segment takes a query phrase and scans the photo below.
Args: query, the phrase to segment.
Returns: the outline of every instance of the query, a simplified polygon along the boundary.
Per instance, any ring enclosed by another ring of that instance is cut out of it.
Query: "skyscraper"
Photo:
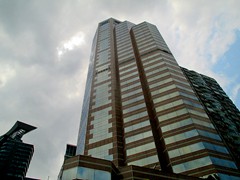
[[[185,75],[189,81],[192,87],[199,99],[213,124],[225,143],[226,146],[240,168],[240,115],[239,111],[226,94],[216,81],[212,78],[206,76],[193,71],[191,71],[185,68],[181,67]]]
[[[37,128],[19,121],[17,121],[11,129],[6,133],[4,135],[0,136],[0,179],[13,180],[21,180],[25,179],[26,174],[34,151],[34,146],[30,144],[23,143],[21,139],[23,135]]]
[[[92,176],[102,174],[94,170],[105,170],[98,167],[101,163],[110,168],[107,171],[115,174],[120,179],[131,176],[125,174],[130,170],[135,177],[148,176],[140,173],[149,172],[155,174],[154,178],[160,177],[160,172],[170,173],[172,177],[176,178],[176,174],[181,174],[198,177],[207,177],[213,173],[224,179],[239,179],[240,175],[236,154],[228,143],[219,126],[214,123],[215,119],[210,115],[206,108],[206,102],[201,99],[188,76],[187,70],[183,72],[156,27],[150,23],[144,22],[136,25],[127,21],[122,22],[111,18],[99,24],[93,42],[82,112],[77,148],[77,156],[68,159],[63,171],[64,177],[76,171],[76,178],[86,177],[83,172],[87,171]],[[240,118],[239,113],[235,106],[234,114],[236,123],[235,127],[237,136]],[[179,175],[178,179],[185,179]],[[112,177],[105,175],[108,179]],[[88,164],[92,160],[92,165]],[[74,165],[76,161],[80,163]]]

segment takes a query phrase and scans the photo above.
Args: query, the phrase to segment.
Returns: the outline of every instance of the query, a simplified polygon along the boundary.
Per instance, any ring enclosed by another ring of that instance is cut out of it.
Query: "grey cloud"
[[[84,91],[85,81],[90,53],[91,44],[95,31],[99,22],[111,17],[121,20],[128,20],[138,24],[144,20],[157,25],[170,48],[177,59],[183,65],[190,65],[197,70],[202,66],[206,66],[207,61],[199,57],[199,49],[204,52],[203,48],[206,44],[206,39],[197,37],[197,32],[208,33],[209,29],[203,27],[209,27],[213,21],[205,21],[212,13],[207,13],[213,10],[214,4],[207,1],[204,2],[209,4],[209,8],[203,4],[184,2],[179,8],[178,1],[155,1],[139,0],[129,1],[125,0],[121,1],[111,1],[107,0],[99,1],[92,0],[70,1],[21,1],[0,1],[0,37],[2,41],[0,45],[0,67],[9,66],[16,74],[8,79],[5,85],[0,87],[0,134],[4,133],[13,125],[16,120],[20,120],[38,127],[38,129],[30,133],[24,137],[24,141],[35,145],[35,151],[33,160],[30,166],[28,175],[33,177],[45,179],[50,175],[50,179],[55,179],[60,169],[64,154],[66,143],[70,143],[75,144],[77,136],[81,110],[82,99]],[[64,54],[59,61],[56,48],[63,42],[67,40],[80,31],[85,34],[85,43],[75,49]],[[234,19],[239,14],[237,6],[228,5],[228,11],[234,12]],[[236,21],[231,20],[231,24],[235,26],[240,27],[239,23],[233,23]],[[215,10],[218,15],[218,8]],[[199,65],[200,59],[203,62]],[[221,4],[217,4],[220,9]]]

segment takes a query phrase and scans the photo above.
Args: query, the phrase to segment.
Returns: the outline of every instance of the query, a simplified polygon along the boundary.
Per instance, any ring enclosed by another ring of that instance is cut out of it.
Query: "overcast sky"
[[[150,0],[62,0],[31,0],[0,0],[0,135],[4,134],[18,120],[25,122],[37,127],[37,129],[29,133],[23,138],[24,142],[34,144],[35,150],[27,175],[32,177],[51,180],[56,179],[63,161],[66,143],[76,144],[81,112],[84,89],[91,45],[93,37],[99,22],[112,17],[122,21],[127,20],[136,24],[146,21],[156,25],[180,65],[211,76],[216,79],[239,108],[240,102],[240,0],[234,0],[174,0],[170,1]]]

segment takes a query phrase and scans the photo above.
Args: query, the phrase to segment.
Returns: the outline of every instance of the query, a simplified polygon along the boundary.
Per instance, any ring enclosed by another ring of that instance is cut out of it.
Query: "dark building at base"
[[[24,143],[21,139],[23,135],[35,129],[36,129],[36,127],[17,121],[11,129],[5,134],[0,137],[0,179],[7,180],[12,180],[10,179],[17,180],[21,180],[25,179],[26,174],[34,151],[34,147],[33,145]]]

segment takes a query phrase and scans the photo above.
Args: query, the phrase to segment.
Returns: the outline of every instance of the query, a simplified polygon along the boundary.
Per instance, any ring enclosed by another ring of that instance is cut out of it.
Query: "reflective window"
[[[153,44],[155,43],[151,37],[151,36],[148,36],[149,38],[147,40],[144,39],[143,41],[138,41],[138,43],[137,43],[138,47],[142,47],[143,45],[146,45],[146,44],[150,45],[150,44]],[[147,37],[147,36],[146,36]]]
[[[180,89],[182,89],[186,91],[194,93],[193,92],[193,91],[189,85],[189,87],[185,87],[178,84],[176,84],[176,88],[177,87]]]
[[[184,103],[197,108],[203,109],[202,105],[189,100],[183,100]]]
[[[109,38],[105,39],[101,41],[99,41],[99,51],[101,51],[109,47]]]
[[[149,64],[151,64],[154,63],[152,64],[159,63],[166,63],[164,62],[163,62],[163,58],[161,57],[157,57],[157,58],[146,61],[143,62],[144,67],[145,66]]]
[[[146,166],[146,165],[158,162],[158,156],[156,155],[152,156],[150,156],[146,158],[141,159],[136,161],[130,162],[127,164],[130,165],[142,166]]]
[[[88,155],[92,155],[94,157],[108,160],[112,160],[113,156],[111,155],[109,155],[109,150],[113,148],[113,144],[111,143],[107,144],[105,144],[105,145],[94,148],[88,150]]]
[[[160,122],[171,119],[172,118],[185,114],[188,114],[188,110],[184,108],[184,109],[177,110],[173,112],[168,113],[160,116],[158,116],[158,118]]]
[[[144,68],[145,72],[146,71],[153,69],[153,68],[161,66],[161,65],[165,63],[163,62],[159,63],[155,63],[152,65]],[[168,69],[166,65],[165,67],[159,68],[159,72],[163,70]]]
[[[123,81],[123,80],[132,76],[135,76],[139,73],[137,71],[133,71],[132,73],[126,75],[122,75],[120,76],[120,80]]]
[[[109,23],[106,23],[102,25],[99,27],[100,32],[101,31],[105,30],[109,28]]]
[[[136,124],[126,127],[125,127],[124,131],[125,129],[125,133],[130,132],[137,129],[151,125],[150,124],[150,123],[148,119],[144,121],[137,124]]]
[[[89,143],[93,143],[96,142],[112,137],[112,131],[110,134],[109,129],[110,128],[112,127],[112,123],[109,123],[108,120],[113,116],[108,112],[113,108],[109,107],[108,108],[102,109],[98,111],[92,113],[93,118],[95,118],[91,121],[91,125],[93,125],[93,129],[89,131],[92,133],[93,137],[93,138],[89,140]],[[99,129],[101,130],[98,130]]]
[[[139,52],[142,53],[143,53],[151,49],[156,49],[157,48],[156,44],[155,44],[151,46],[146,48],[147,47],[139,48]]]
[[[110,88],[109,86],[110,82],[105,82],[107,83],[104,83],[100,85],[94,87],[95,91],[96,90],[94,94],[95,95],[95,99],[94,97],[93,102],[96,102],[94,103],[96,104],[91,107],[94,108],[102,106],[106,104],[108,104],[112,101],[108,98],[111,96],[111,93],[107,92],[111,89]],[[106,77],[108,74],[103,73],[103,79],[105,74]],[[101,76],[102,73],[98,75],[99,76]],[[102,80],[102,78],[98,78],[101,80]]]
[[[118,61],[119,60],[120,61],[134,58],[134,54],[133,53],[129,53],[129,54],[124,55],[126,56],[119,57]]]
[[[107,49],[108,50],[101,51],[98,55],[98,61],[99,65],[104,63],[108,62],[109,54],[109,50]]]
[[[123,88],[121,88],[122,93],[123,92],[129,90],[130,90],[135,87],[139,86],[139,89],[141,89],[141,86],[139,85],[141,85],[139,81],[137,81],[137,82],[131,85],[127,86]]]
[[[124,51],[126,52],[118,53],[118,55],[119,59],[126,56],[126,55],[131,54],[132,56],[133,52],[134,51]]]
[[[94,121],[91,121],[91,125],[92,124],[94,124],[92,122],[100,121],[104,121],[102,120],[112,118],[112,116],[113,115],[109,114],[110,109],[111,110],[113,109],[110,107],[103,109],[100,111],[93,112],[92,115],[94,117]],[[95,118],[96,116],[96,120]]]
[[[192,161],[190,161],[176,165],[173,166],[173,172],[175,173],[179,173],[193,169],[196,169],[197,168],[206,166],[212,164],[212,162],[210,158],[211,157],[204,157],[202,158],[196,159]]]
[[[110,88],[109,84],[110,86],[110,82],[106,82],[104,83],[103,83],[99,85],[94,87],[95,92],[94,93],[95,96],[98,96],[98,94],[102,94],[103,93],[107,94],[109,93],[105,91],[111,90],[111,86]]]
[[[196,124],[210,128],[215,129],[213,125],[212,124],[208,122],[202,121],[195,119],[191,118],[190,118],[180,121],[170,124],[168,124],[164,126],[160,127],[162,128],[162,132],[166,132],[172,130],[182,127],[187,126],[185,125],[194,124],[192,123]]]
[[[198,142],[200,143],[197,143],[186,146],[176,149],[169,151],[168,152],[170,158],[172,158],[176,157],[190,153],[203,149],[205,149],[205,148],[202,142]]]
[[[166,95],[159,97],[153,99],[154,104],[155,103],[158,103],[166,100],[174,97],[179,96],[179,92],[174,92],[170,93]]]
[[[113,136],[112,132],[108,133],[108,129],[104,130],[106,131],[102,131],[96,134],[93,134],[93,138],[89,140],[89,143],[93,143],[103,140],[110,138]],[[102,133],[102,134],[99,133],[103,132]]]
[[[143,132],[139,134],[125,138],[126,143],[130,143],[136,141],[149,137],[153,137],[152,132],[153,131],[146,131],[148,132]]]
[[[151,92],[152,96],[165,92],[169,90],[171,90],[177,87],[173,84],[162,88],[160,88],[156,90]],[[150,86],[152,86],[151,84]]]
[[[102,131],[106,131],[106,128],[109,128],[113,126],[109,123],[107,124],[104,125],[106,126],[99,126],[96,128],[90,130],[90,134],[94,134],[93,133],[97,135],[97,134],[101,134],[106,133]],[[105,123],[108,121],[104,121]],[[94,125],[96,125],[95,122]],[[100,125],[99,123],[98,125]]]
[[[192,95],[179,91],[180,95],[184,96],[185,97],[192,98],[190,99],[198,100],[198,99],[193,93]]]
[[[99,73],[100,73],[109,69],[109,65],[108,64],[104,64],[106,65],[103,65],[99,67],[96,68],[96,72]]]
[[[139,80],[139,77],[137,75],[136,77],[126,80],[123,82],[121,82],[121,86],[125,85],[126,84],[130,83],[136,80]]]
[[[62,178],[61,180],[63,180],[76,179],[77,175],[77,167],[69,169],[63,171]]]
[[[136,65],[135,61],[131,61],[133,62],[126,64],[122,65],[121,64],[119,68],[120,70],[120,74],[125,73],[123,72],[128,72],[126,70],[130,69],[127,67],[132,66],[133,66],[133,64],[136,69]]]
[[[99,39],[100,41],[108,37],[109,37],[109,30],[105,30],[104,32],[103,30],[100,34],[100,38]]]
[[[208,127],[209,128],[215,129],[212,123],[198,120],[193,118],[194,119],[192,119],[195,124],[197,124]]]
[[[221,166],[227,167],[230,168],[237,169],[236,164],[232,161],[218,158],[214,157],[210,157],[214,165],[215,164]]]
[[[203,117],[208,118],[207,114],[203,112],[196,111],[191,109],[188,109],[188,111],[192,114],[197,115]]]
[[[238,177],[236,176],[229,175],[227,174],[217,173],[220,179],[227,180],[239,180],[239,175]]]
[[[136,110],[140,109],[144,107],[146,107],[145,103],[141,103],[143,104],[134,105],[136,106],[130,107],[128,108],[123,110],[123,114],[125,114]]]
[[[164,72],[166,73],[157,74],[156,76],[149,78],[148,79],[149,82],[151,82],[155,80],[159,79],[168,75],[170,75],[170,72]],[[157,83],[153,83],[155,84],[150,84],[149,87],[152,88],[159,86]],[[146,74],[148,74],[147,72]]]
[[[143,95],[139,95],[141,96],[138,96],[129,100],[125,101],[122,102],[123,107],[124,106],[129,104],[134,103],[138,101],[140,101],[144,99]]]
[[[125,98],[136,94],[142,92],[142,89],[136,89],[138,90],[134,90],[130,92],[126,93],[122,95],[122,98]]]
[[[185,82],[184,80],[179,80],[179,79],[173,77],[173,79],[176,82],[180,83],[180,84],[183,84],[183,85],[189,86],[190,89],[190,86],[188,82]],[[175,75],[175,76],[179,76],[179,75]],[[173,75],[174,73],[172,73]],[[174,75],[173,76],[174,76]]]
[[[132,49],[131,43],[130,45],[128,44],[125,45],[127,46],[123,46],[117,49],[119,50],[117,52],[119,55],[128,51],[129,53],[129,51],[133,52]]]
[[[159,53],[155,53],[155,54],[143,57],[142,59],[143,63],[144,61],[148,62],[148,60],[154,57],[155,58],[160,56],[160,54]]]
[[[156,42],[154,42],[151,38],[151,41],[145,40],[144,39],[143,43],[137,43],[139,49],[142,49],[148,46],[154,45],[155,46],[156,46]],[[147,38],[147,37],[146,36],[146,38]]]
[[[99,83],[103,81],[105,81],[109,79],[110,79],[110,71],[104,71],[102,72],[97,74],[95,78],[96,80],[95,84],[96,83]],[[110,87],[109,88],[110,90]]]
[[[167,124],[167,125],[161,127],[163,133],[164,132],[165,132],[173,130],[178,128],[183,127],[190,124],[193,124],[193,120],[190,118],[177,122],[171,124]]]
[[[200,135],[210,138],[221,141],[221,139],[219,135],[217,134],[212,133],[207,131],[199,130],[197,130]]]
[[[164,67],[155,69],[154,70],[146,71],[147,76],[149,76],[155,74],[157,75],[161,73],[160,72],[165,70],[168,69],[165,65]],[[165,62],[164,62],[160,62],[156,64],[161,65],[165,64]]]
[[[103,94],[99,94],[100,95],[95,98],[95,105],[92,106],[93,109],[107,104],[111,103],[111,99],[109,99],[108,93],[101,93]],[[102,97],[100,96],[101,95],[102,95]]]
[[[203,167],[211,164],[215,164],[221,166],[227,167],[230,168],[237,169],[237,168],[234,162],[229,160],[221,159],[214,157],[205,157],[201,158],[190,161],[173,166],[173,170],[175,173],[179,173],[193,169],[200,168],[198,167]]]
[[[225,147],[217,145],[211,143],[205,142],[203,142],[204,146],[208,149],[223,153],[228,154],[230,153],[228,151]]]
[[[156,148],[155,145],[155,144],[156,143],[152,142],[150,143],[149,143],[139,146],[129,149],[127,149],[127,152],[126,150],[128,156],[138,153],[146,151],[152,149]]]
[[[106,171],[99,170],[93,169],[82,167],[78,167],[77,174],[77,178],[80,179],[98,180],[111,180],[111,173]],[[71,178],[67,179],[69,180]]]
[[[126,123],[137,119],[148,115],[146,111],[142,111],[144,112],[137,113],[135,114],[124,118],[124,123]]]
[[[181,105],[182,103],[183,105],[183,101],[181,100],[177,100],[163,105],[161,105],[158,107],[156,107],[156,112],[160,112],[174,107],[177,106]]]
[[[200,135],[199,134],[196,129],[189,131],[179,134],[169,137],[165,138],[165,143],[168,144],[176,142],[183,140],[185,140],[192,137],[196,136]]]

